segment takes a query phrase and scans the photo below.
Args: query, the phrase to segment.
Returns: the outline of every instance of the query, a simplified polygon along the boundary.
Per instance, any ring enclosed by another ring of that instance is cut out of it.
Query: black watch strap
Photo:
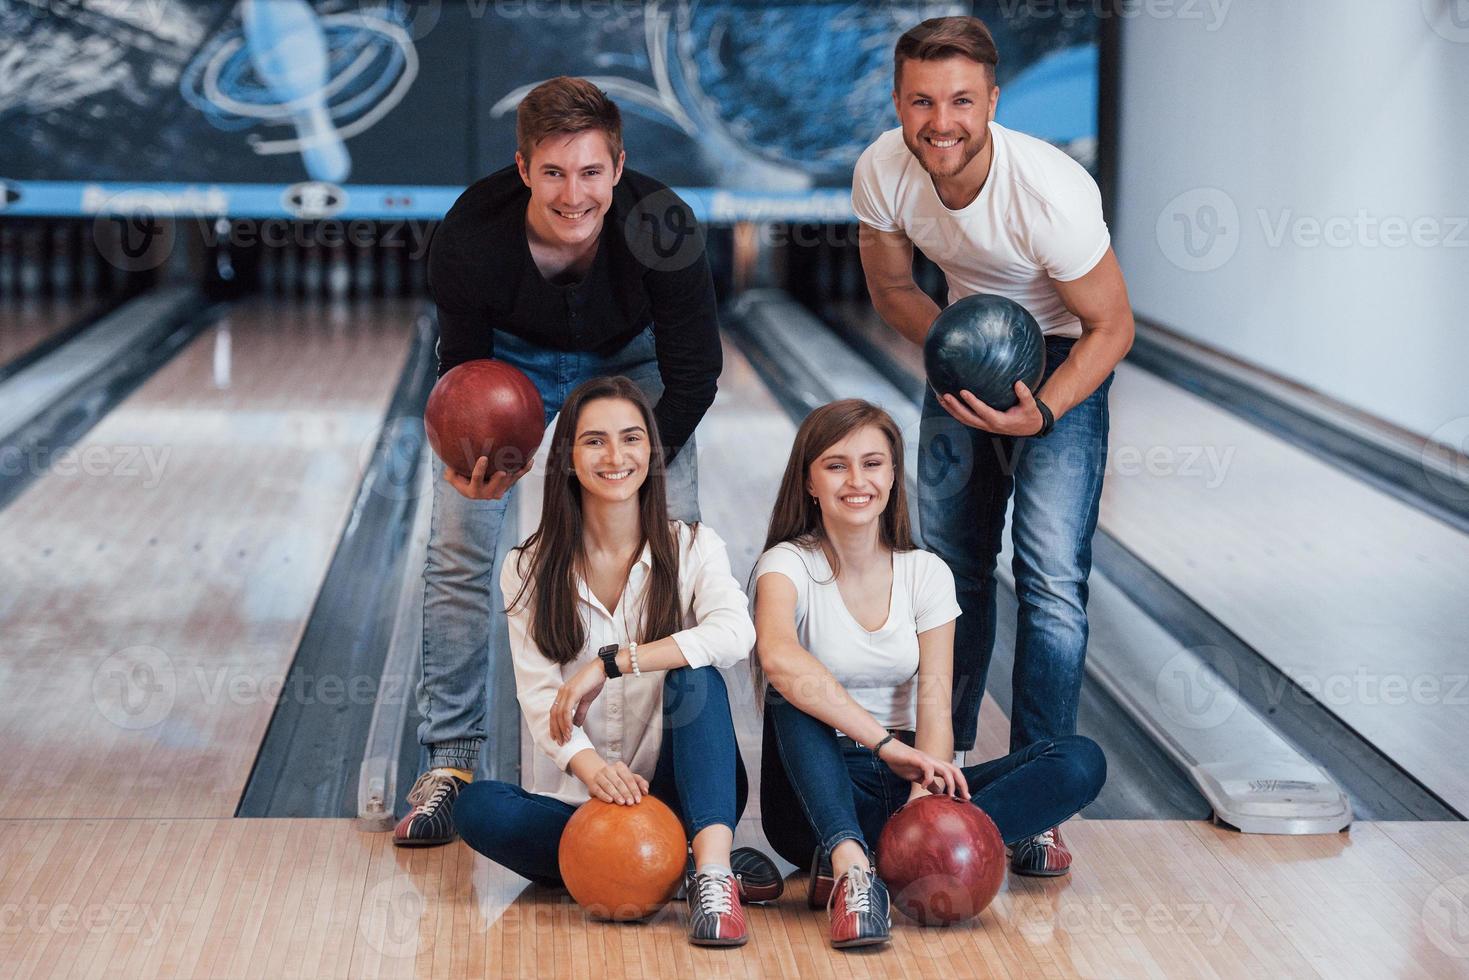
[[[1034,397],[1034,401],[1043,418],[1043,424],[1041,428],[1033,437],[1044,437],[1050,433],[1053,429],[1055,424],[1055,419],[1052,410],[1038,397]]]
[[[616,661],[616,655],[619,648],[617,644],[613,643],[600,648],[597,655],[602,661],[606,675],[610,680],[622,676],[622,672]]]

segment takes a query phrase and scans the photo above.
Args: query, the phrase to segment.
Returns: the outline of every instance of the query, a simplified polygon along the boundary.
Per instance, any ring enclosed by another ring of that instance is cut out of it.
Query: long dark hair
[[[518,594],[507,603],[507,614],[525,602],[532,606],[530,634],[540,651],[555,664],[574,662],[587,641],[587,628],[578,608],[578,577],[586,577],[582,493],[572,460],[579,416],[586,403],[603,398],[631,401],[640,411],[649,441],[649,458],[646,479],[638,491],[641,540],[635,556],[645,543],[651,550],[651,574],[637,628],[638,642],[670,636],[682,626],[678,586],[679,558],[676,538],[667,515],[663,450],[649,401],[640,388],[626,377],[593,378],[574,389],[563,404],[549,449],[540,525],[511,555],[523,580]]]
[[[905,486],[904,463],[904,444],[901,432],[893,418],[882,408],[860,399],[843,399],[820,407],[811,412],[802,423],[795,438],[771,515],[763,551],[788,541],[803,547],[818,547],[826,553],[834,573],[838,572],[837,558],[828,543],[819,505],[805,490],[811,465],[826,451],[854,431],[865,426],[875,427],[886,437],[893,462],[894,484],[886,507],[879,519],[879,536],[882,545],[892,552],[910,551],[914,548]]]

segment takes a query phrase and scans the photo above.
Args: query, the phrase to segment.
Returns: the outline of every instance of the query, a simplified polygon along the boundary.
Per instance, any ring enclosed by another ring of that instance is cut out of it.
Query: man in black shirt
[[[624,168],[619,110],[606,95],[586,80],[560,77],[529,91],[518,109],[516,164],[479,180],[460,195],[436,233],[429,252],[429,284],[440,318],[439,375],[470,359],[496,357],[525,371],[543,395],[548,425],[570,390],[591,377],[621,374],[637,382],[651,397],[665,452],[670,517],[698,520],[695,428],[713,400],[722,363],[714,292],[700,230],[689,207],[661,182]],[[408,797],[414,808],[395,828],[395,844],[426,846],[453,840],[452,806],[460,788],[471,779],[485,735],[484,696],[491,630],[503,631],[503,612],[491,599],[491,573],[509,493],[519,474],[490,473],[483,457],[472,474],[447,473],[436,485],[426,567],[419,740],[428,749],[428,765]]]

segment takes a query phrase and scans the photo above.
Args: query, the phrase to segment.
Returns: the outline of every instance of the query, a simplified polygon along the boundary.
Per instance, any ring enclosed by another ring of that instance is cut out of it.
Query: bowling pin
[[[279,289],[279,264],[282,246],[274,243],[274,239],[263,235],[257,245],[258,259],[258,287],[264,295],[275,295]]]
[[[365,298],[372,295],[374,278],[374,252],[370,245],[358,244],[353,247],[353,294],[359,298]]]
[[[414,297],[422,296],[426,291],[426,281],[425,277],[426,257],[410,255],[406,257],[407,264],[406,275],[408,295]]]
[[[236,278],[232,252],[232,223],[228,218],[221,216],[215,220],[213,228],[214,236],[213,257],[214,273],[221,284],[233,284]]]
[[[21,263],[19,271],[20,294],[27,299],[34,299],[42,292],[44,278],[43,263],[44,244],[40,228],[33,227],[26,230],[23,234],[20,253]]]
[[[330,250],[327,271],[327,292],[334,301],[341,301],[349,295],[351,289],[352,271],[349,265],[346,245],[337,242]]]
[[[382,272],[380,287],[382,296],[397,297],[401,295],[403,282],[401,261],[404,250],[397,240],[384,241],[377,250]]]
[[[19,246],[19,239],[14,228],[10,226],[0,225],[0,297],[7,298],[14,296],[18,290],[17,273],[17,265]]]
[[[304,0],[243,0],[240,7],[245,47],[258,76],[281,104],[290,106],[307,172],[315,180],[342,183],[350,173],[350,157],[330,117],[324,96],[329,66],[325,34],[313,8]]]
[[[281,293],[292,298],[299,296],[300,284],[300,246],[294,237],[300,233],[299,226],[292,225],[287,242],[282,246],[281,257]]]
[[[79,224],[76,229],[76,239],[79,244],[78,281],[78,293],[85,298],[92,298],[97,294],[100,276],[98,249],[87,225]]]
[[[322,256],[322,250],[315,240],[313,230],[312,239],[307,242],[303,258],[302,284],[308,300],[315,300],[320,298],[324,280]]]
[[[73,284],[72,265],[73,250],[68,226],[61,221],[49,226],[48,243],[49,258],[48,265],[49,293],[52,298],[65,298],[70,296]]]

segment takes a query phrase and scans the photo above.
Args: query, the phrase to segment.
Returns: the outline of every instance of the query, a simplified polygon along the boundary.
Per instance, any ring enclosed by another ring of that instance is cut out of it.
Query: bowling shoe
[[[742,903],[763,904],[776,901],[784,892],[784,881],[775,862],[760,850],[742,845],[731,852],[731,866],[737,883],[739,897]],[[682,898],[687,896],[693,888],[695,873],[694,860],[691,849],[687,855],[685,878],[677,897]]]
[[[807,901],[808,908],[815,910],[828,906],[834,883],[833,871],[830,857],[819,845],[813,852],[812,864],[808,880]]]
[[[1017,842],[1011,850],[1010,872],[1026,876],[1053,877],[1068,874],[1072,863],[1072,855],[1062,839],[1058,828],[1053,828],[1036,836]]]
[[[458,795],[469,782],[458,775],[464,770],[437,768],[423,772],[406,797],[412,809],[394,828],[394,844],[398,846],[419,847],[437,846],[452,842],[457,836],[452,817],[453,807]]]
[[[740,900],[738,883],[733,875],[720,872],[703,872],[695,875],[688,891],[689,917],[688,937],[692,944],[704,946],[740,946],[748,941],[748,932],[744,911]]]
[[[890,940],[891,920],[889,896],[885,885],[870,869],[853,866],[836,882],[829,899],[830,941],[833,948],[842,949],[885,943]]]
[[[784,881],[775,862],[763,852],[751,847],[739,847],[732,850],[731,865],[739,886],[741,901],[757,904],[776,901],[784,891]]]

